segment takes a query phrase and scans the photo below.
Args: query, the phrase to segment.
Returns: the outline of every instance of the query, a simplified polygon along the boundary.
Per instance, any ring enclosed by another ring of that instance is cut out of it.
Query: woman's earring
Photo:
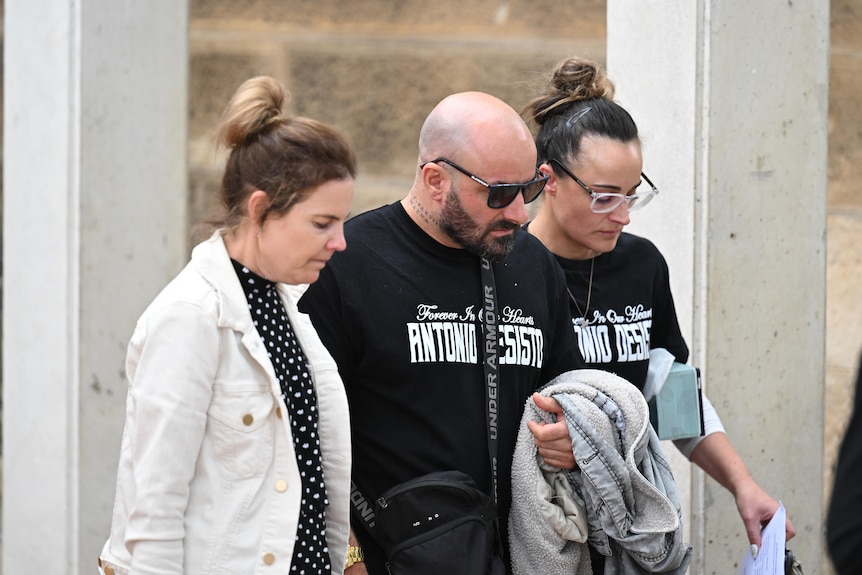
[[[262,237],[262,233],[263,229],[262,226],[260,226],[257,232],[257,238],[261,238]]]

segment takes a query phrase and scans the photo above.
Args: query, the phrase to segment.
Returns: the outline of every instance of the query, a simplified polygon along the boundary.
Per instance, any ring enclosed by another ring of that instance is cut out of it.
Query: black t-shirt
[[[337,362],[350,401],[354,481],[372,498],[408,479],[434,471],[456,469],[466,472],[485,490],[490,493],[490,477],[480,314],[483,303],[479,258],[461,249],[444,247],[421,230],[409,217],[399,202],[352,218],[345,227],[347,250],[336,254],[302,299],[298,307],[309,315],[321,338]],[[499,321],[498,496],[504,527],[509,506],[511,459],[525,402],[529,395],[559,373],[583,366],[575,348],[563,273],[551,255],[537,239],[518,229],[514,248],[508,258],[494,265]]]
[[[679,362],[686,363],[689,351],[680,331],[670,287],[668,267],[665,260],[653,243],[641,237],[623,232],[614,250],[595,257],[591,293],[589,292],[591,260],[572,260],[556,257],[565,272],[570,292],[577,301],[577,305],[570,300],[570,310],[580,352],[588,367],[613,372],[643,389],[647,374],[650,348],[666,348]],[[580,325],[581,310],[586,313],[586,325]],[[590,298],[589,310],[585,308],[589,294]]]

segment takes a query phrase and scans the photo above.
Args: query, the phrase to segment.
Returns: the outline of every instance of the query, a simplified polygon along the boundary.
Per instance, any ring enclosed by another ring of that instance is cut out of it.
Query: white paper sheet
[[[762,541],[756,559],[753,558],[750,549],[746,550],[742,559],[739,575],[784,575],[784,563],[786,538],[786,511],[781,503],[770,521],[761,532]]]

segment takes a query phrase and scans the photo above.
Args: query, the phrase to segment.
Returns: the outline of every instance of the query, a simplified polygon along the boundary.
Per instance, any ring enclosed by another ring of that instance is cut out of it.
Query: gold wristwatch
[[[364,562],[364,555],[361,548],[362,547],[350,545],[347,549],[347,560],[345,568],[349,568],[356,563],[360,562]]]

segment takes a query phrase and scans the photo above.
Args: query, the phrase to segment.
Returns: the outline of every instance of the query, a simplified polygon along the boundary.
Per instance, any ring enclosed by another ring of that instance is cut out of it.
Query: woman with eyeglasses
[[[670,289],[668,267],[662,255],[649,240],[622,231],[630,221],[630,213],[647,205],[660,192],[643,171],[643,156],[637,127],[630,115],[613,100],[614,86],[595,62],[569,57],[552,71],[546,86],[524,109],[523,115],[538,126],[537,141],[539,172],[548,176],[543,202],[527,229],[549,248],[565,271],[570,297],[570,308],[579,347],[588,367],[614,372],[643,390],[646,381],[651,349],[665,348],[682,364],[688,360],[688,349],[680,330]],[[777,510],[779,503],[758,486],[729,441],[712,406],[705,399],[706,436],[675,442],[682,452],[733,494],[754,552],[760,544],[760,530]],[[594,572],[601,573],[602,556],[592,551]],[[789,519],[786,524],[787,539],[796,533]]]

